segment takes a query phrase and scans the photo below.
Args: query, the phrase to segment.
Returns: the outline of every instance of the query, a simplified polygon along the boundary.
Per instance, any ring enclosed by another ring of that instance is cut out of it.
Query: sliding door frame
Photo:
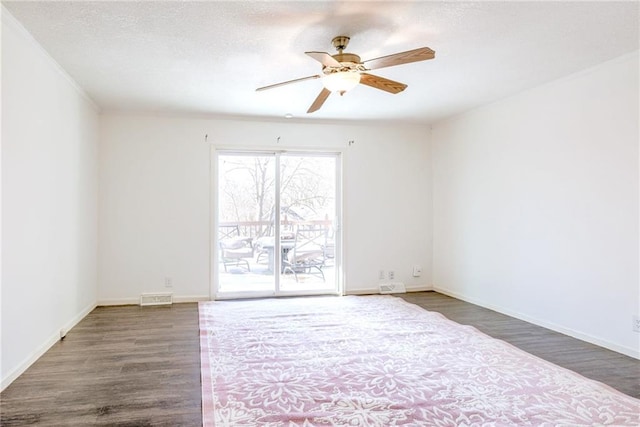
[[[211,145],[210,168],[210,267],[209,271],[210,283],[210,299],[230,299],[298,296],[309,295],[344,295],[345,283],[344,284],[345,272],[343,261],[343,230],[344,204],[343,195],[344,191],[343,168],[345,151],[340,149],[279,148],[251,147],[236,147],[220,145]],[[218,200],[219,195],[218,186],[218,163],[220,155],[273,155],[275,160],[275,181],[276,185],[275,206],[276,235],[274,241],[274,265],[280,265],[281,259],[280,241],[279,237],[280,229],[280,156],[292,155],[326,157],[335,157],[335,183],[336,217],[334,221],[335,225],[335,243],[336,247],[335,260],[335,288],[331,292],[311,290],[305,291],[284,291],[280,289],[279,272],[274,275],[274,290],[264,291],[220,292],[219,273],[219,257],[218,234],[219,219]]]

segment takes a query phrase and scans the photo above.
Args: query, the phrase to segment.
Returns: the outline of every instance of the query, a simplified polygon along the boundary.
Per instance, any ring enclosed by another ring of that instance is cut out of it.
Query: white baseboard
[[[432,285],[409,285],[407,286],[406,287],[406,291],[409,292],[419,292],[430,291],[434,290]]]
[[[136,297],[132,297],[111,299],[103,299],[98,301],[97,306],[106,306],[129,305],[139,305],[140,301],[140,296]],[[208,301],[212,299],[207,295],[183,295],[179,296],[173,295],[173,303],[193,303],[203,301]]]
[[[61,340],[60,333],[60,328],[69,331],[98,306],[94,302],[86,307],[65,324],[61,325],[59,329],[34,351],[21,363],[4,378],[2,378],[0,385],[0,391],[2,391],[21,375],[56,343]]]
[[[631,357],[636,359],[640,359],[640,350],[619,345],[600,338],[558,325],[552,322],[537,318],[499,306],[474,298],[468,297],[462,294],[435,286],[433,290],[442,294],[486,308],[533,324],[539,326],[588,342]]]
[[[132,298],[128,298],[106,299],[100,300],[97,302],[97,306],[106,306],[129,305],[139,305],[140,299],[139,297],[134,297]]]
[[[212,300],[210,296],[208,295],[197,295],[195,296],[174,296],[173,300],[175,304],[176,303],[192,303],[206,301],[210,301]]]
[[[345,290],[345,295],[359,295],[380,294],[380,290],[378,286],[370,288],[350,289]],[[430,291],[434,288],[430,285],[405,285],[407,293],[412,292]]]

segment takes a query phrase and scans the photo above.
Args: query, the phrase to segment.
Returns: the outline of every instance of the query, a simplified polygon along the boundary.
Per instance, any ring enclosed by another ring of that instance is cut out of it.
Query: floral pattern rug
[[[640,401],[604,385],[542,360],[468,326],[461,325],[393,296],[348,296],[206,302],[199,304],[200,320],[203,409],[203,426],[278,426],[282,427],[311,426],[583,426],[599,425],[640,426]]]

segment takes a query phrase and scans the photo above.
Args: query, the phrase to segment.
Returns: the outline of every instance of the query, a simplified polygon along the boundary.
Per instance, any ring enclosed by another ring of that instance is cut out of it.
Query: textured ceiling
[[[192,2],[188,1],[86,2],[78,1],[4,2],[6,7],[103,110],[146,111],[187,114],[281,117],[288,113],[309,119],[398,120],[428,123],[482,105],[639,49],[639,2],[449,2],[397,1],[393,2],[275,1]],[[393,95],[361,85],[343,96],[331,95],[321,110],[308,116],[305,112],[321,89],[320,80],[310,80],[257,93],[256,87],[320,73],[320,64],[303,54],[306,50],[335,53],[330,40],[338,34],[352,37],[347,51],[359,54],[363,60],[425,46],[436,50],[436,59],[377,70],[374,74],[409,84],[405,92]]]

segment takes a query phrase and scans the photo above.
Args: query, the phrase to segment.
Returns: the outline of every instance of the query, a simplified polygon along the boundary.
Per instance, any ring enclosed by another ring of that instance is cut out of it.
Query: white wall
[[[105,304],[136,302],[141,292],[164,292],[164,276],[172,276],[174,297],[178,300],[208,299],[210,292],[210,170],[211,144],[240,147],[345,149],[345,256],[347,292],[363,292],[377,290],[379,269],[394,269],[399,280],[414,288],[429,288],[431,281],[431,231],[428,219],[431,215],[430,168],[426,128],[407,126],[368,126],[247,120],[156,117],[150,115],[104,114],[101,121],[99,231],[99,302]],[[410,272],[413,263],[424,266],[422,278],[413,278]],[[350,148],[346,142],[350,140],[356,141]]]
[[[45,52],[33,40],[6,10],[2,9],[2,221],[1,376],[3,389],[59,338],[61,328],[69,329],[95,306],[97,298],[97,154],[98,114],[94,106]]]
[[[632,315],[640,314],[639,263],[639,112],[638,57],[635,53],[437,124],[432,130],[434,205],[434,287],[448,294],[534,322],[639,358],[640,334],[632,332]]]

